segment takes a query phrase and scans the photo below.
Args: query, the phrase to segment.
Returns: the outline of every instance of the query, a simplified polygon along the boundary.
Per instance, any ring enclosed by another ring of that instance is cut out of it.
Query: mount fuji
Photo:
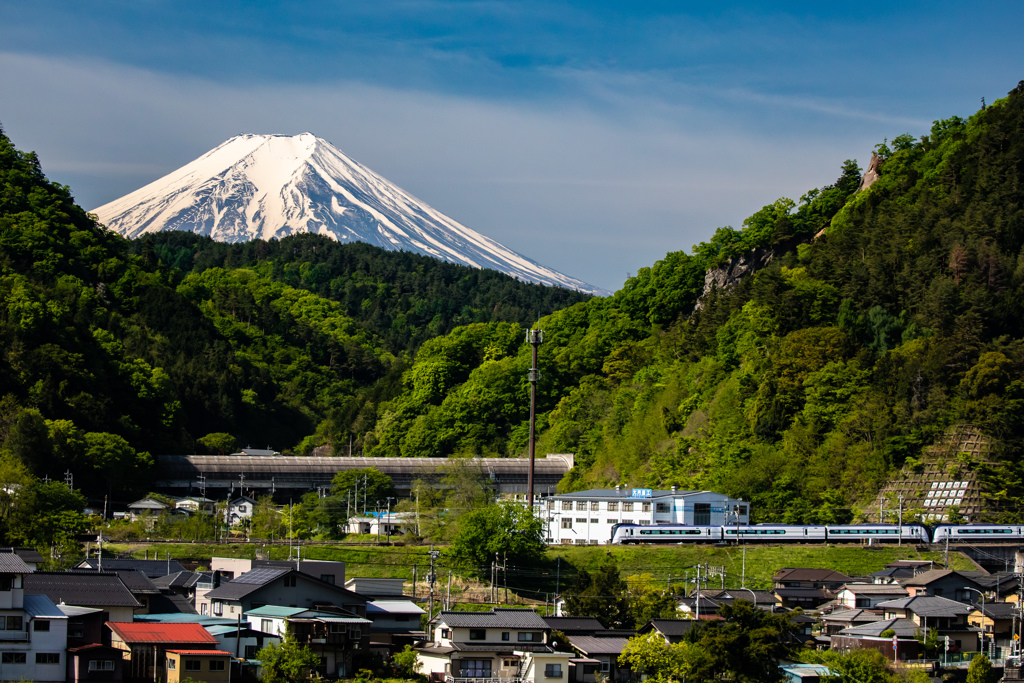
[[[405,250],[472,267],[493,269],[526,281],[602,295],[608,292],[542,265],[453,220],[342,153],[330,143],[308,132],[296,136],[247,134],[233,137],[190,163],[125,196],[93,210],[102,224],[128,238],[165,230],[192,231],[226,243],[275,238],[306,232],[328,236],[339,241],[363,241],[391,251]]]

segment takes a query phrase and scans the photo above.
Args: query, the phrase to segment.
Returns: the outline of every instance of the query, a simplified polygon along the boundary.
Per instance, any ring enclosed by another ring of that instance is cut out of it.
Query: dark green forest
[[[807,522],[846,521],[903,464],[937,441],[951,424],[973,423],[998,444],[999,465],[988,473],[994,494],[1012,515],[1024,490],[1021,450],[1024,420],[1024,84],[969,118],[941,119],[921,138],[903,134],[877,145],[879,180],[858,192],[861,170],[854,160],[841,163],[834,184],[771,202],[736,228],[718,228],[707,242],[673,253],[631,278],[612,297],[594,298],[361,244],[340,245],[312,235],[228,246],[186,233],[164,233],[129,242],[104,229],[74,204],[69,188],[47,182],[36,158],[0,137],[0,340],[0,439],[4,452],[38,476],[58,477],[70,468],[86,490],[131,490],[147,472],[152,453],[204,450],[215,433],[304,455],[319,445],[373,456],[522,455],[527,440],[529,347],[522,342],[524,325],[542,328],[538,452],[573,452],[578,464],[561,485],[565,491],[610,484],[716,490],[750,500],[761,519]],[[703,294],[706,273],[754,251],[770,262],[731,288]]]

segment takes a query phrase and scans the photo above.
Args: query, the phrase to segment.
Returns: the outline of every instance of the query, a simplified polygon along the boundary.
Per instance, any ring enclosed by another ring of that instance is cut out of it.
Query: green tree
[[[829,650],[803,653],[801,658],[808,663],[827,665],[829,673],[821,679],[825,683],[899,683],[899,678],[889,670],[889,660],[878,651],[869,649],[856,649],[843,653]]]
[[[627,584],[622,579],[614,562],[607,561],[593,575],[585,570],[579,570],[564,594],[566,602],[566,611],[569,616],[586,616],[598,618],[609,628],[632,628]]]
[[[546,550],[544,541],[543,522],[524,504],[508,500],[463,514],[458,521],[458,530],[447,553],[453,562],[478,574],[485,571],[491,559],[497,555],[521,567],[537,562]]]
[[[985,654],[981,654],[972,659],[967,672],[967,683],[994,683],[999,677],[992,669],[991,663]]]
[[[234,453],[237,448],[237,440],[230,434],[223,432],[214,432],[201,437],[196,440],[208,453],[213,455]]]
[[[796,631],[796,627],[787,615],[769,613],[744,600],[737,600],[731,605],[722,606],[721,613],[723,620],[702,622],[691,630],[687,637],[703,654],[694,662],[691,671],[695,680],[713,680],[725,678],[742,683],[772,683],[783,680],[778,661],[792,656],[795,648],[785,636]]]
[[[677,616],[678,610],[676,599],[672,592],[658,586],[653,575],[646,573],[628,576],[626,582],[628,589],[627,594],[629,605],[630,620],[634,627],[639,628],[653,619],[660,618],[672,618]]]
[[[393,655],[393,661],[396,668],[401,674],[407,678],[415,678],[419,676],[419,670],[422,666],[418,653],[411,645],[407,644],[400,653],[398,652]]]
[[[388,497],[396,498],[397,494],[391,478],[374,467],[368,467],[355,469],[339,471],[332,480],[331,494],[345,500],[347,494],[351,493],[360,505],[365,498],[368,507],[375,507],[378,500],[383,501]]]
[[[628,640],[619,657],[619,661],[629,666],[633,671],[659,683],[666,683],[687,680],[691,670],[691,661],[694,656],[694,646],[685,642],[670,644],[659,634],[653,631],[645,635],[637,635]]]
[[[269,644],[256,654],[256,659],[261,663],[260,674],[261,683],[300,683],[319,678],[315,670],[320,664],[320,657],[313,652],[311,648],[297,643],[292,637],[287,636],[282,644]]]

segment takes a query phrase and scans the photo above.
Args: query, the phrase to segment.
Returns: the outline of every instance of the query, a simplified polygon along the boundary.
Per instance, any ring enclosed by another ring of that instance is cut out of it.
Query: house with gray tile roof
[[[898,585],[852,582],[844,585],[836,593],[835,603],[849,609],[872,609],[881,602],[907,596],[909,592],[903,587]]]
[[[548,627],[554,631],[559,631],[568,636],[577,635],[593,635],[597,632],[606,630],[603,624],[597,619],[593,617],[568,617],[546,616],[541,618],[543,618]]]
[[[962,649],[973,650],[977,648],[979,629],[968,625],[967,616],[972,609],[969,605],[937,596],[923,594],[885,602],[878,605],[887,619],[896,618],[905,618],[915,623],[922,634],[934,630],[940,638],[948,636],[953,644]]]
[[[423,672],[451,683],[461,683],[462,679],[484,680],[517,679],[531,683],[541,683],[547,678],[565,678],[573,653],[556,651],[549,642],[550,628],[542,617],[532,610],[516,608],[494,608],[488,612],[469,612],[443,611],[431,620],[431,641],[417,648],[423,667]]]
[[[208,591],[197,599],[197,609],[201,615],[208,614],[216,616],[234,617],[257,607],[272,605],[311,608],[317,605],[332,605],[343,608],[361,617],[365,617],[367,598],[337,585],[326,582],[294,569],[262,567],[247,572]]]
[[[918,625],[909,619],[897,618],[862,624],[844,630],[831,636],[831,649],[840,652],[847,652],[856,649],[875,649],[891,660],[904,659],[916,659],[921,650],[921,645],[915,637],[920,629]],[[890,631],[895,634],[896,645],[892,636],[882,634]]]
[[[630,637],[621,636],[569,636],[569,642],[572,647],[580,656],[580,661],[572,661],[577,671],[583,666],[583,677],[577,675],[575,680],[580,681],[586,680],[587,667],[593,667],[593,674],[600,674],[612,682],[632,680],[634,675],[631,669],[625,665],[620,665],[619,658]]]
[[[25,576],[26,591],[45,595],[58,605],[64,604],[101,609],[108,614],[108,620],[132,622],[136,610],[140,610],[143,606],[132,594],[119,577],[114,572],[102,572],[80,571],[78,572],[36,572]]]

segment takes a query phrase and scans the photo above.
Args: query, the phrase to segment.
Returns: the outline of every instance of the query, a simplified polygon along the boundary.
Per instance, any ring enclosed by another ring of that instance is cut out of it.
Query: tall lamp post
[[[981,609],[982,613],[981,626],[981,632],[979,649],[982,654],[984,654],[985,618],[986,618],[985,611],[985,596],[982,591],[965,586],[964,590],[975,592],[981,596]]]
[[[530,514],[534,514],[535,429],[536,395],[539,374],[537,365],[538,361],[538,347],[543,341],[543,330],[531,329],[526,331],[526,342],[532,346],[532,365],[528,372],[528,381],[530,385],[529,441],[529,458],[527,503]]]

